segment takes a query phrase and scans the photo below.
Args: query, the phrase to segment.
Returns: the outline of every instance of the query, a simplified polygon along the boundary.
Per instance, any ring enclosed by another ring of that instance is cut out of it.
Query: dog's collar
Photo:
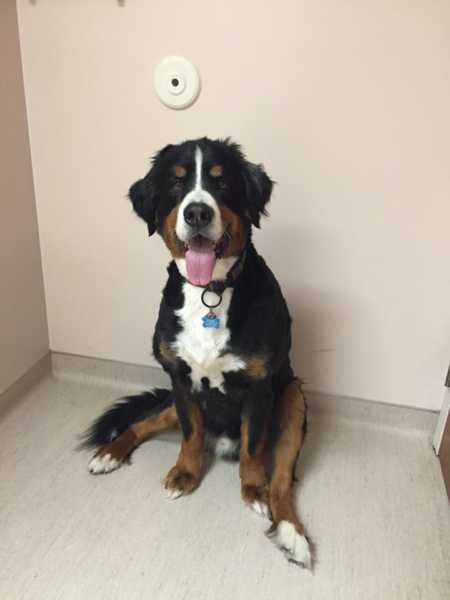
[[[218,295],[222,295],[226,288],[230,287],[234,287],[237,280],[243,270],[247,252],[246,248],[238,259],[227,273],[225,279],[219,280],[213,280],[206,286],[200,286],[204,287],[205,291],[212,292]]]
[[[203,289],[201,296],[201,302],[208,310],[207,314],[202,317],[202,326],[205,328],[213,328],[218,329],[220,326],[220,317],[215,313],[214,309],[218,307],[221,303],[223,294],[227,288],[234,286],[243,269],[247,253],[247,246],[244,251],[228,272],[226,275],[225,279],[217,280],[213,280],[205,286],[197,285],[191,283],[186,278],[182,276],[183,279],[190,284]],[[206,296],[209,292],[217,296],[217,301],[212,304],[208,303]]]
[[[204,328],[209,328],[211,327],[217,329],[220,327],[220,319],[214,310],[216,308],[221,304],[224,291],[229,287],[233,287],[243,269],[247,251],[247,247],[245,250],[228,272],[224,280],[211,281],[207,286],[202,286],[204,289],[201,295],[201,301],[204,306],[209,309],[207,314],[202,319],[202,324]],[[214,304],[209,304],[206,299],[207,292],[215,294],[218,298],[217,302]]]
[[[247,248],[246,248],[234,264],[227,273],[225,279],[215,280],[210,281],[207,285],[199,285],[191,283],[185,276],[181,276],[184,281],[195,287],[203,288],[204,291],[202,297],[206,292],[210,292],[220,296],[224,293],[225,289],[229,287],[234,287],[237,279],[242,272],[247,254]]]

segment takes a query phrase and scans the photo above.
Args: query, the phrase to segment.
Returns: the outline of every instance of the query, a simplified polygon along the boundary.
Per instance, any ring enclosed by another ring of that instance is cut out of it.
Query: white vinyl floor
[[[88,454],[74,451],[78,434],[103,407],[125,392],[114,387],[47,377],[0,413],[0,600],[184,600],[317,600],[448,600],[450,596],[450,511],[437,459],[432,450],[428,432],[338,417],[312,415],[308,436],[298,469],[297,499],[301,517],[315,549],[316,559],[313,573],[289,563],[264,535],[269,524],[243,506],[240,500],[237,464],[213,463],[200,487],[192,496],[169,501],[161,488],[161,480],[176,460],[179,444],[178,434],[172,434],[149,441],[134,453],[132,464],[106,476],[91,476],[86,469]]]

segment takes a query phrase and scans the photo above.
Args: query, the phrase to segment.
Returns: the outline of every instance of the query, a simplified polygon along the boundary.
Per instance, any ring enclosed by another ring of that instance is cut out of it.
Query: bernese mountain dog
[[[238,145],[230,141],[203,138],[165,147],[157,153],[146,176],[132,185],[129,194],[134,210],[146,223],[150,237],[158,231],[172,255],[153,339],[154,356],[171,378],[172,389],[156,389],[120,400],[97,419],[85,434],[85,446],[96,448],[88,470],[93,474],[108,473],[120,467],[139,444],[158,432],[178,428],[182,431],[181,449],[176,463],[163,480],[168,496],[173,499],[194,491],[202,480],[206,450],[224,458],[239,460],[242,499],[252,509],[272,522],[268,535],[289,560],[308,568],[311,563],[309,546],[292,497],[294,471],[305,433],[306,407],[299,380],[294,375],[289,358],[291,342],[291,319],[278,282],[251,242],[252,226],[258,227],[274,185],[261,166],[248,161]]]

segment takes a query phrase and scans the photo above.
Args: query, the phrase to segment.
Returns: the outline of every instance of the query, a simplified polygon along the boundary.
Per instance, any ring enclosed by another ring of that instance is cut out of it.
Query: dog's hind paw
[[[93,456],[88,465],[88,469],[91,474],[103,474],[108,473],[117,469],[121,466],[122,462],[112,457],[108,452],[107,454],[97,454]]]
[[[311,554],[308,542],[305,536],[297,532],[295,525],[287,521],[281,521],[275,529],[269,532],[268,536],[278,548],[282,550],[288,560],[308,569],[311,569]]]

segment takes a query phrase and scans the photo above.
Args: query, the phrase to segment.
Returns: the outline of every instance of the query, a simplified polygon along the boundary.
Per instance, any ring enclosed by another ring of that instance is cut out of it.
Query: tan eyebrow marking
[[[215,178],[220,177],[222,176],[223,172],[223,167],[220,165],[216,165],[212,166],[209,172],[211,176]]]
[[[176,165],[174,168],[174,173],[177,178],[182,178],[186,177],[187,173],[187,172],[186,168],[180,165]]]

